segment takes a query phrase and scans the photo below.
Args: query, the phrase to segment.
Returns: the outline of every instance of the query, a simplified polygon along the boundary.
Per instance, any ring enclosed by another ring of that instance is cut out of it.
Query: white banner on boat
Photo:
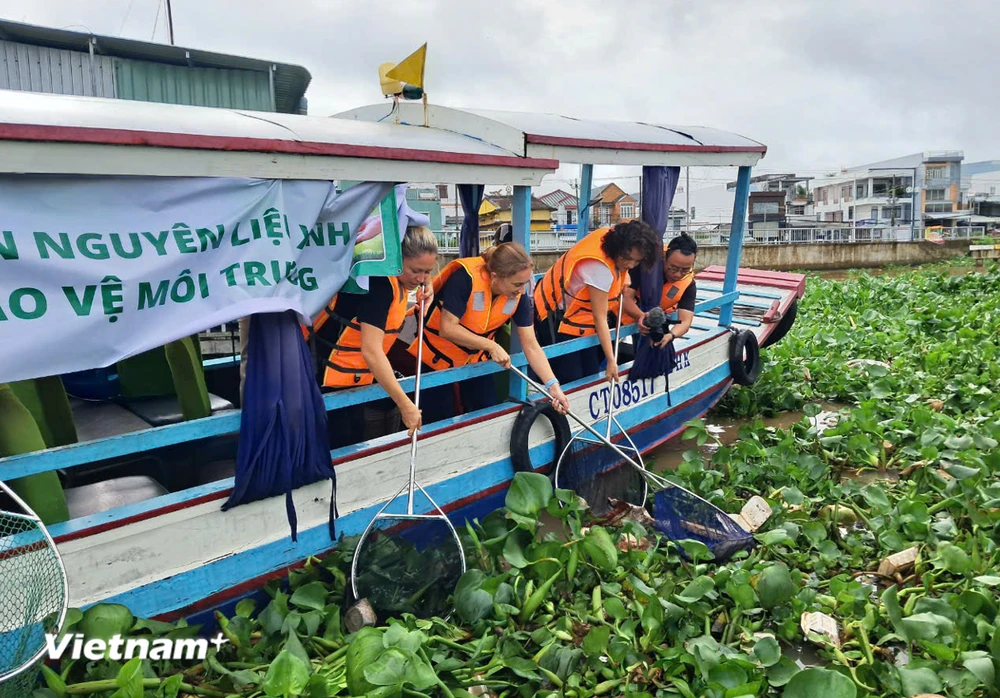
[[[397,206],[405,206],[405,188],[382,183],[359,183],[338,195],[331,182],[204,178],[66,178],[18,176],[0,178],[0,383],[101,367],[199,331],[255,313],[295,310],[303,317],[315,317],[353,273],[386,274],[399,264],[399,237],[386,243],[380,229],[405,228],[406,216],[397,217]]]

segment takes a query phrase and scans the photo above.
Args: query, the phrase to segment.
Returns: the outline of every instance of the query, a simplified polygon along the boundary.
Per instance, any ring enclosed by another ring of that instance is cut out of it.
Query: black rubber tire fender
[[[778,322],[773,331],[770,333],[761,346],[762,349],[775,344],[783,338],[792,327],[796,318],[798,303],[798,298],[793,301],[784,315]]]
[[[515,472],[534,472],[528,448],[529,433],[536,420],[541,416],[547,418],[551,424],[555,435],[555,445],[554,458],[547,468],[542,471],[554,476],[556,462],[571,438],[571,431],[567,417],[558,413],[548,399],[524,405],[518,414],[512,427],[510,441],[510,451],[511,461]]]
[[[733,380],[738,384],[748,386],[756,382],[760,374],[762,367],[759,345],[755,334],[748,330],[741,330],[733,336],[730,345],[730,358],[729,362]]]

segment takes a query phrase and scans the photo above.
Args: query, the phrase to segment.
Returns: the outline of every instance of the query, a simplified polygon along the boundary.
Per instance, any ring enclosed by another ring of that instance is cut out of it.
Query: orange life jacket
[[[611,228],[603,228],[594,231],[578,242],[558,259],[537,284],[534,291],[534,301],[540,319],[544,319],[558,308],[565,298],[569,298],[558,331],[564,334],[583,336],[596,334],[589,286],[584,286],[576,296],[569,293],[568,285],[577,264],[585,260],[599,261],[608,267],[614,278],[608,293],[608,312],[616,317],[627,274],[618,271],[613,260],[608,259],[601,248],[601,243]]]
[[[347,323],[326,359],[322,385],[326,387],[348,388],[373,384],[374,378],[361,353],[361,327],[356,316]],[[387,277],[393,290],[393,301],[388,311],[382,344],[383,352],[387,354],[402,328],[407,311],[407,293],[396,277]],[[314,334],[332,317],[344,322],[335,312],[337,298],[336,294],[314,322],[312,328],[302,328],[307,335]]]
[[[694,282],[694,272],[693,271],[674,283],[667,283],[665,279],[661,295],[660,306],[666,313],[670,313],[674,311],[687,288]],[[622,324],[625,325],[636,323],[635,319],[623,312]],[[664,245],[664,261],[667,253],[667,245]]]
[[[490,285],[490,280],[483,257],[456,259],[449,264],[432,280],[436,299],[430,313],[425,322],[423,363],[437,370],[479,362],[487,358],[484,352],[459,346],[441,336],[441,304],[437,298],[446,281],[460,268],[466,269],[472,279],[472,292],[464,314],[460,318],[460,325],[477,335],[492,339],[496,332],[513,316],[521,297],[520,293],[515,296],[498,295],[494,297]],[[409,351],[415,358],[418,353],[418,342],[416,338],[409,347]]]

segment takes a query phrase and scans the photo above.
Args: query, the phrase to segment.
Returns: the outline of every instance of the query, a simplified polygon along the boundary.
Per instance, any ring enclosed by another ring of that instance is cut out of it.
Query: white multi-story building
[[[813,187],[814,212],[817,221],[850,223],[852,227],[909,226],[921,227],[925,224],[953,224],[960,214],[963,151],[921,152],[920,153],[846,169],[832,176],[815,180]]]

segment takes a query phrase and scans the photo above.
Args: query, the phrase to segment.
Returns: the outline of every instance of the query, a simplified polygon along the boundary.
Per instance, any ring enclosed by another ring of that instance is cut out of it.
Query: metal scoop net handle
[[[567,415],[595,437],[602,443],[612,449],[616,454],[642,474],[647,479],[662,488],[674,487],[683,488],[647,470],[628,455],[608,438],[599,432],[572,411],[567,411]],[[511,363],[510,369],[527,382],[550,399],[554,399],[547,389],[532,379]]]
[[[463,575],[466,569],[464,550],[457,532],[450,520],[437,503],[416,480],[415,476],[418,433],[419,429],[415,428],[411,438],[408,482],[386,501],[367,526],[358,542],[351,564],[351,582],[353,594],[358,595],[357,580],[358,552],[362,547],[373,530],[377,521],[389,519],[399,521],[439,520],[446,524],[460,551],[461,568]],[[419,411],[424,337],[425,300],[421,297],[418,320],[418,347],[414,391],[414,405]],[[415,488],[419,490],[433,507],[432,513],[418,514],[413,513],[413,497]],[[386,509],[405,491],[407,494],[407,506],[405,514],[385,514]]]

